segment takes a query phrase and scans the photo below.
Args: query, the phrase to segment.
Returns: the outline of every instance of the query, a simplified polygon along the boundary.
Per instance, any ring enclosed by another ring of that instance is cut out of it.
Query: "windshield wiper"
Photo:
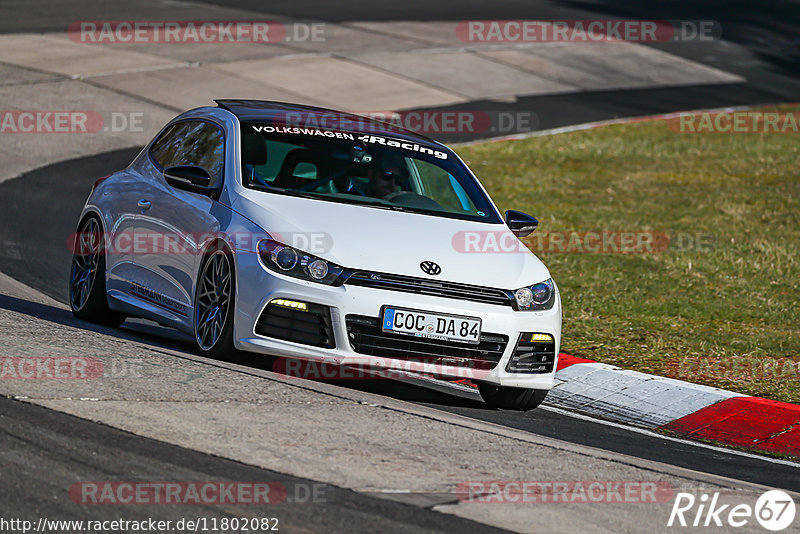
[[[326,195],[309,192],[304,192],[292,189],[287,189],[266,185],[250,183],[248,187],[261,191],[304,198],[315,199],[326,197]]]
[[[352,198],[346,198],[329,196],[325,198],[334,201],[351,204],[364,205],[389,210],[407,212],[415,212],[415,210],[399,205],[389,203],[386,201],[381,199],[365,197],[359,197],[355,196]]]

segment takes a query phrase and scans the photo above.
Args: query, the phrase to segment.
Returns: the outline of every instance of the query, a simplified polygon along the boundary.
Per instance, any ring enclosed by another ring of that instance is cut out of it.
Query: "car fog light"
[[[329,268],[327,262],[321,259],[317,259],[310,263],[307,268],[310,276],[315,279],[318,280],[325,278],[329,272]]]
[[[299,311],[308,311],[308,306],[306,303],[285,299],[274,299],[268,304],[286,308],[295,309]]]
[[[533,295],[532,291],[528,288],[521,288],[515,292],[515,297],[517,304],[520,309],[527,309],[531,304],[533,300]]]

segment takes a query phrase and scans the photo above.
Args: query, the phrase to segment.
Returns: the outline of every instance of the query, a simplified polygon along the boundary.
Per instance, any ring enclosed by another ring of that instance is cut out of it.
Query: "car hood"
[[[512,290],[546,280],[550,275],[543,263],[520,243],[504,224],[491,224],[318,200],[246,190],[238,196],[231,207],[258,225],[276,240],[296,247],[348,268],[457,282]],[[435,277],[425,274],[419,265],[424,261],[433,261],[441,267],[441,273]]]

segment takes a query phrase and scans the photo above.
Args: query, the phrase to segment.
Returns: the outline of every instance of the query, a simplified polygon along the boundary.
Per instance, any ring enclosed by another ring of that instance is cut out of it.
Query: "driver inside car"
[[[400,190],[407,181],[409,176],[407,170],[402,162],[394,161],[389,161],[384,165],[373,165],[367,172],[368,181],[366,185],[365,192],[366,196],[382,199]]]

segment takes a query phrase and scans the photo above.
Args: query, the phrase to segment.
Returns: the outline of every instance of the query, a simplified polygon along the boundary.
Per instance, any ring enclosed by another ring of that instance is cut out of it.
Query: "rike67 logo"
[[[676,494],[670,516],[666,526],[693,527],[721,527],[725,526],[739,528],[752,523],[753,518],[763,528],[774,532],[781,531],[792,525],[796,514],[796,506],[790,495],[780,490],[770,490],[761,495],[752,507],[750,504],[721,504],[720,499],[720,493],[716,492],[712,495],[702,494],[698,497],[690,493],[681,492]]]

